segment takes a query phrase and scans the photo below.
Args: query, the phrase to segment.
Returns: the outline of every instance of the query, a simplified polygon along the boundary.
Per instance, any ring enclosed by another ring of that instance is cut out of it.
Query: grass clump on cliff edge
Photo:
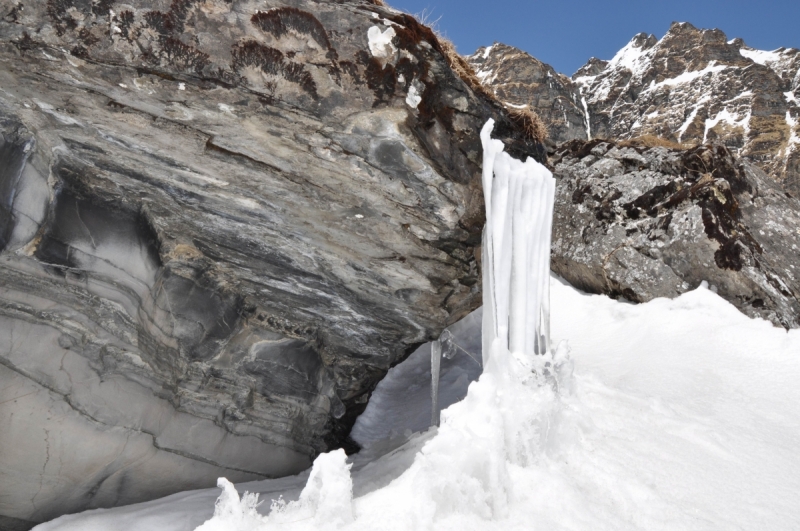
[[[523,129],[528,137],[541,143],[547,138],[548,134],[546,126],[538,115],[528,106],[521,108],[516,108],[505,106],[511,119],[519,126]]]

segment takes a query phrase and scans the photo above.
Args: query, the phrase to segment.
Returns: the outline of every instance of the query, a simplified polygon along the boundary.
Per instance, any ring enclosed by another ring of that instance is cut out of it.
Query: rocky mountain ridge
[[[747,47],[741,39],[729,40],[720,30],[701,30],[687,23],[674,23],[662,39],[646,34],[637,35],[609,61],[592,58],[569,79],[521,51],[499,44],[480,49],[468,59],[499,98],[512,105],[528,105],[537,110],[550,128],[552,141],[558,143],[576,138],[600,138],[623,139],[652,136],[691,146],[716,140],[757,165],[791,192],[800,194],[800,51],[789,48],[766,52]],[[549,73],[534,79],[528,73],[532,71]]]

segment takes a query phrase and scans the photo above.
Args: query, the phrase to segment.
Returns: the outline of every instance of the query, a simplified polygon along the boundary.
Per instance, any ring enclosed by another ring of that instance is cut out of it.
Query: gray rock
[[[643,303],[657,297],[674,297],[708,281],[718,293],[747,315],[766,319],[777,325],[792,328],[800,327],[800,202],[754,164],[736,157],[723,145],[706,145],[687,150],[647,147],[632,142],[628,146],[598,141],[575,141],[562,145],[551,160],[557,180],[553,243],[553,270],[577,287],[592,293],[603,293]],[[602,158],[587,168],[582,161],[588,156],[601,156],[603,143],[611,146]],[[615,171],[596,171],[606,165]]]
[[[478,250],[483,217],[478,130],[491,115],[499,121],[495,131],[515,154],[541,156],[541,147],[526,139],[497,102],[474,92],[450,68],[434,35],[406,14],[361,1],[323,3],[234,0],[51,1],[0,6],[0,313],[0,516],[35,523],[68,512],[130,503],[213,484],[219,475],[238,481],[296,473],[320,451],[348,444],[347,433],[387,369],[480,304]],[[395,32],[390,46],[369,45],[368,31]]]

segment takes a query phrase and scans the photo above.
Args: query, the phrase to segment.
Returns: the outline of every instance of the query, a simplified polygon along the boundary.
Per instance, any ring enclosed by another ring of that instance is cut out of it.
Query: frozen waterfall
[[[483,354],[485,367],[493,346],[521,354],[545,354],[549,348],[549,272],[551,233],[555,188],[555,180],[546,168],[529,157],[524,163],[506,154],[502,141],[490,138],[494,123],[490,118],[481,131],[483,150],[483,180],[486,214],[486,224],[483,235]]]
[[[490,138],[495,120],[489,119],[480,133],[483,146],[483,183],[486,213],[486,223],[483,235],[482,265],[483,269],[483,364],[486,368],[489,353],[510,351],[521,355],[544,354],[549,350],[549,294],[550,250],[555,189],[555,179],[545,167],[529,157],[524,163],[506,154],[502,141]],[[441,354],[441,341],[433,341],[431,349],[431,369],[432,425],[439,426],[438,392]]]

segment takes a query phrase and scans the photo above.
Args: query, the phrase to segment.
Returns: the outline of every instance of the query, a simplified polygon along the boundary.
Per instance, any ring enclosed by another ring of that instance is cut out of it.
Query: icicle
[[[442,353],[442,345],[440,340],[431,342],[431,396],[432,400],[431,419],[431,425],[440,426],[439,391],[440,372]]]
[[[545,354],[549,349],[549,265],[555,182],[551,174],[544,166],[529,158],[523,163],[504,152],[502,142],[490,137],[495,121],[489,120],[480,132],[484,152],[483,165],[483,180],[486,208],[486,226],[483,237],[484,325],[483,353],[485,366],[493,343],[511,352],[527,354]]]

